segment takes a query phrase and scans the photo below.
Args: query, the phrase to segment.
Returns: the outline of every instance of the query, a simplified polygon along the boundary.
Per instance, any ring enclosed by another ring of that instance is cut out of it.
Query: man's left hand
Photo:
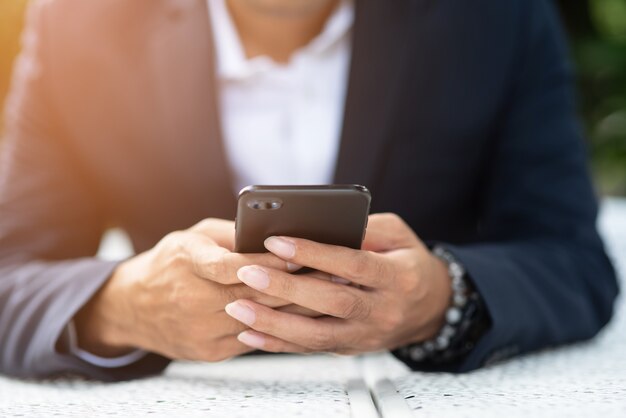
[[[446,265],[432,254],[406,223],[397,214],[370,215],[368,230],[361,251],[290,237],[270,237],[266,242],[266,249],[287,262],[315,269],[315,273],[298,275],[261,266],[243,266],[237,273],[240,280],[252,288],[323,314],[319,319],[277,310],[249,300],[237,300],[226,307],[227,313],[252,328],[239,334],[239,340],[252,347],[270,352],[333,352],[343,354],[352,354],[389,349],[432,338],[442,327],[451,296],[451,287]]]

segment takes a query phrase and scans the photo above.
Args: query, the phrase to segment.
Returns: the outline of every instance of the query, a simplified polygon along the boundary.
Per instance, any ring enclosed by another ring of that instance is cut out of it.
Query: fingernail
[[[249,286],[255,289],[261,290],[269,288],[270,283],[270,279],[268,273],[262,269],[254,266],[246,266],[239,269],[237,273],[238,278],[244,283]]]
[[[289,272],[294,272],[300,270],[303,266],[293,263],[288,262],[287,264],[287,268]]]
[[[331,276],[330,280],[335,283],[347,285],[352,283],[350,281],[344,278],[336,276]]]
[[[258,348],[260,349],[264,347],[265,343],[265,338],[257,334],[252,333],[247,331],[244,331],[237,336],[238,340],[244,344],[254,348]]]
[[[247,306],[237,302],[234,302],[226,305],[225,309],[226,313],[235,319],[247,325],[251,326],[255,322],[256,318],[256,314],[252,309]]]
[[[277,237],[270,237],[266,239],[264,244],[267,250],[268,250],[279,257],[285,259],[289,259],[295,256],[296,249],[294,243],[283,238]]]

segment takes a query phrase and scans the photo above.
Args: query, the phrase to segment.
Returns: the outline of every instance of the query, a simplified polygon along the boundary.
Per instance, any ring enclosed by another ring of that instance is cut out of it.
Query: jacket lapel
[[[192,196],[194,200],[189,202],[189,209],[202,217],[215,216],[231,219],[235,216],[235,202],[230,173],[223,148],[214,64],[214,49],[206,0],[164,0],[164,13],[160,13],[151,38],[148,67],[153,69],[152,74],[158,110],[154,123],[163,127],[160,140],[155,144],[160,150],[162,161],[180,189],[180,196]]]
[[[162,156],[180,186],[211,209],[207,216],[234,217],[235,206],[231,177],[224,150],[217,101],[218,93],[215,76],[213,43],[205,0],[164,0],[163,21],[157,24],[149,52],[157,96],[164,121],[154,121],[164,127],[164,134],[170,139],[160,141]],[[398,0],[391,2],[376,0],[360,0],[355,2],[356,10],[352,58],[339,155],[334,179],[335,183],[363,183],[374,192],[382,175],[385,147],[394,135],[393,117],[402,101],[402,81],[406,79],[408,50],[411,44],[416,5],[426,3],[426,0]]]
[[[342,139],[335,176],[335,183],[357,183],[365,185],[373,191],[377,187],[376,182],[380,177],[382,155],[388,142],[393,134],[393,116],[401,102],[403,74],[407,69],[406,60],[411,39],[411,18],[414,14],[412,8],[418,1],[402,0],[387,1],[373,0],[360,0],[356,2],[355,25],[353,35],[353,52],[345,111]]]

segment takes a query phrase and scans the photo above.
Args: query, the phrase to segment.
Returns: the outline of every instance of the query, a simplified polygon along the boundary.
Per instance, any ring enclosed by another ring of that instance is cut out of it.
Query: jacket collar
[[[171,167],[186,172],[185,180],[193,184],[194,178],[209,179],[211,184],[210,190],[206,190],[205,196],[215,196],[209,200],[231,200],[214,216],[225,216],[234,210],[234,197],[231,191],[231,176],[223,146],[217,96],[215,60],[215,48],[210,27],[206,0],[164,0],[167,19],[170,23],[161,22],[153,39],[150,56],[154,63],[155,86],[161,92],[168,134],[173,137],[191,137],[183,156],[190,162],[184,167]],[[356,0],[352,58],[339,155],[334,179],[335,183],[357,183],[366,185],[375,193],[377,180],[383,175],[385,150],[394,134],[393,117],[401,100],[403,75],[407,68],[408,49],[411,42],[413,8],[428,0]],[[179,151],[180,143],[172,141],[176,144],[167,146],[165,157]],[[201,135],[186,126],[201,127],[205,135]],[[195,103],[194,109],[184,105],[185,101]]]
[[[357,0],[353,44],[353,52],[346,103],[342,139],[335,177],[335,183],[358,183],[366,186],[375,193],[377,179],[381,177],[384,151],[392,136],[394,128],[392,124],[402,90],[402,75],[407,68],[408,47],[410,42],[412,6],[417,3],[407,0],[384,1],[374,0]]]

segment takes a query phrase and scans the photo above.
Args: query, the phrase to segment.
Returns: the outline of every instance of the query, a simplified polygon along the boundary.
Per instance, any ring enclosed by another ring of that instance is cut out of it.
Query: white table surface
[[[246,357],[218,364],[199,364],[178,362],[171,365],[164,375],[146,379],[112,384],[63,379],[41,382],[0,378],[0,416],[50,417],[55,415],[81,417],[116,415],[129,416],[152,416],[167,417],[176,416],[273,417],[346,417],[352,414],[346,385],[349,380],[360,376],[353,359],[324,356],[314,356],[303,359],[293,356],[263,356],[259,357]]]
[[[366,381],[385,416],[460,417],[626,417],[626,303],[620,297],[614,321],[593,341],[529,355],[465,375],[412,373],[387,353],[359,357],[309,356],[266,356],[241,358],[217,364],[173,363],[162,376],[130,382],[107,384],[76,379],[60,379],[48,381],[20,380],[0,377],[0,416],[140,416],[315,417],[376,417],[377,413],[365,386]],[[603,207],[600,226],[621,276],[622,287],[626,289],[626,200],[607,200]],[[107,257],[124,256],[128,249],[120,249],[124,238],[114,232],[110,239],[118,244],[101,252]]]
[[[418,417],[582,417],[626,417],[626,302],[621,295],[616,305],[616,313],[612,322],[592,341],[532,354],[465,375],[411,373],[397,376],[392,381],[402,397],[406,399],[414,415]],[[599,225],[619,274],[622,289],[626,289],[626,200],[609,200],[604,203]]]

